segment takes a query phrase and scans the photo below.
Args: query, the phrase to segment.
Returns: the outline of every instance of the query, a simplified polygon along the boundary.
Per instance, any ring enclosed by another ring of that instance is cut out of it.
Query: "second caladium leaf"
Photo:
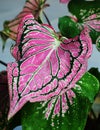
[[[61,107],[65,113],[67,104],[66,102],[65,93],[67,93],[69,98],[70,96],[75,98],[75,94],[69,89],[74,87],[76,82],[79,80],[86,71],[87,67],[87,61],[91,54],[92,50],[92,45],[90,37],[89,37],[87,28],[84,29],[81,33],[81,34],[72,39],[67,39],[58,35],[51,26],[40,24],[35,20],[32,14],[29,14],[24,17],[19,27],[19,31],[18,35],[17,42],[13,48],[12,49],[12,53],[13,55],[17,61],[12,63],[9,63],[7,68],[9,80],[9,84],[10,104],[9,119],[24,106],[25,103],[30,102],[36,102],[47,101],[51,99],[51,98],[54,99],[60,95],[62,95],[65,107]],[[59,109],[54,108],[55,110],[54,115],[58,114],[59,113]],[[58,99],[58,105],[59,103],[59,97]],[[72,103],[72,100],[69,101]],[[57,103],[56,106],[57,108]]]
[[[59,19],[58,26],[62,35],[67,37],[68,38],[72,38],[78,35],[84,27],[87,27],[90,31],[90,35],[92,39],[93,43],[95,43],[97,38],[100,36],[100,13],[96,14],[94,14],[85,19],[84,19],[82,23],[74,16],[70,17],[71,16],[64,16],[60,18]]]
[[[81,1],[77,0],[73,0],[69,2],[68,7],[69,11],[75,16],[76,16],[76,17],[78,21],[76,22],[80,23],[81,26],[87,26],[90,30],[90,35],[94,44],[96,42],[96,40],[100,34],[100,8],[99,4],[100,6],[100,1],[95,1],[97,0],[91,1],[87,1],[83,0]]]
[[[100,12],[96,14],[93,14],[83,20],[83,26],[87,26],[90,30],[90,35],[92,39],[93,43],[96,43],[97,38],[100,36]]]
[[[99,4],[100,6],[100,1],[98,0],[99,1],[93,0],[94,1],[80,0],[71,0],[68,5],[68,8],[71,13],[75,16],[77,17],[80,22],[83,22],[84,19],[94,14],[96,14],[100,12],[100,8]]]

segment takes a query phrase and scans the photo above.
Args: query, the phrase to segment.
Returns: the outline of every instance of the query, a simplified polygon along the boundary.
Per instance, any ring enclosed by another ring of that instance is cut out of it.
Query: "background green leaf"
[[[59,114],[59,116],[54,116],[56,117],[52,118],[52,112],[48,120],[45,118],[44,111],[47,106],[47,103],[43,108],[42,103],[43,102],[39,103],[27,103],[24,107],[21,112],[22,112],[22,117],[21,122],[22,120],[22,126],[23,130],[47,130],[45,129],[52,130],[84,130],[84,129],[86,122],[88,114],[89,111],[94,100],[94,98],[98,92],[99,88],[99,83],[97,79],[89,73],[87,72],[77,83],[75,87],[75,88],[72,89],[75,94],[76,94],[76,98],[73,98],[73,104],[70,104],[69,100],[67,101],[68,103],[69,108],[66,112],[65,115],[62,116],[62,113]]]

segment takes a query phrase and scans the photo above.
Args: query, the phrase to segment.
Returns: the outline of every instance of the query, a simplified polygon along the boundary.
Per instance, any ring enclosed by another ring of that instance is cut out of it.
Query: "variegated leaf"
[[[87,26],[90,30],[90,35],[92,39],[93,43],[96,43],[96,40],[100,34],[100,8],[99,4],[100,6],[100,1],[98,0],[89,1],[81,0],[83,1],[74,0],[72,1],[70,1],[68,5],[68,8],[71,13],[75,16],[77,16],[75,17],[79,20],[77,21],[80,25]]]
[[[83,18],[82,16],[83,21],[82,25],[85,26],[87,26],[88,27],[90,31],[90,35],[92,39],[92,42],[95,44],[98,37],[99,35],[100,37],[100,11],[99,13],[95,13],[91,15],[88,17],[83,16]]]
[[[92,29],[98,32],[100,32],[100,13],[96,13],[98,14],[93,14],[88,17],[87,18],[83,20],[85,26],[87,26],[91,29],[90,30]]]
[[[76,36],[80,33],[83,28],[83,27],[87,27],[90,31],[90,35],[92,39],[92,42],[95,43],[96,41],[96,40],[100,34],[100,13],[95,13],[97,14],[93,14],[88,17],[85,18],[85,16],[81,17],[85,19],[80,19],[83,21],[79,22],[81,21],[74,16],[69,17],[71,16],[64,16],[60,18],[59,19],[58,26],[62,35],[67,37],[68,38],[72,38]]]
[[[100,1],[98,0],[99,1],[95,0],[71,0],[68,5],[68,8],[71,13],[75,16],[76,16],[79,22],[83,22],[83,20],[94,14],[96,14],[100,12],[100,8],[99,4],[100,6]]]
[[[59,95],[61,95],[62,99],[64,102],[65,108],[64,106],[64,111],[66,111],[66,107],[67,103],[66,102],[65,93],[67,93],[70,97],[70,88],[74,88],[75,84],[81,77],[86,71],[87,67],[87,61],[91,54],[92,48],[91,40],[88,34],[88,31],[86,27],[83,31],[82,31],[80,35],[72,39],[67,39],[58,35],[54,30],[53,28],[47,25],[40,24],[34,19],[33,15],[29,14],[24,17],[19,27],[19,32],[17,42],[13,48],[12,49],[12,53],[16,60],[16,62],[10,63],[9,63],[7,68],[8,72],[9,80],[9,84],[10,104],[9,119],[17,112],[23,107],[26,102],[36,102],[47,101],[51,99],[55,99],[55,97],[59,97]],[[75,98],[75,94],[71,92],[71,96]],[[55,115],[58,113],[55,109]],[[58,99],[57,103],[58,101],[59,103],[59,98]]]

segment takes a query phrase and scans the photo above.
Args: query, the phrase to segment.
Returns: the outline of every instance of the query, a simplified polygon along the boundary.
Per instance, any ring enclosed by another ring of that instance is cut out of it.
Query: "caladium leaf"
[[[100,1],[95,1],[97,0],[91,1],[87,1],[83,0],[81,1],[77,0],[73,0],[69,2],[68,7],[69,11],[78,19],[78,23],[79,23],[83,26],[87,26],[90,30],[90,34],[92,38],[93,42],[94,43],[95,43],[97,38],[100,34],[100,9],[99,4],[100,6]]]
[[[84,26],[88,26],[88,27],[90,30],[90,35],[92,39],[93,43],[96,43],[97,38],[100,36],[100,11],[99,13],[91,15],[87,18],[83,20],[83,22]]]
[[[86,19],[84,19],[83,23],[80,23],[76,17],[72,16],[73,17],[69,16],[64,16],[59,18],[58,26],[62,35],[67,37],[68,38],[72,38],[76,36],[80,33],[83,28],[83,27],[87,26],[88,27],[90,31],[90,35],[92,39],[92,42],[95,43],[96,43],[96,39],[100,36],[100,17],[99,13],[98,15],[96,14],[94,14],[90,16]]]
[[[22,110],[22,129],[25,130],[30,130],[28,129],[36,130],[34,129],[40,130],[40,129],[44,130],[48,129],[49,130],[84,130],[84,129],[89,111],[94,100],[94,98],[98,92],[99,88],[99,84],[97,79],[89,73],[85,73],[85,75],[76,83],[75,87],[70,90],[71,91],[75,94],[75,97],[73,99],[70,92],[70,97],[69,98],[67,93],[65,93],[65,97],[64,99],[63,94],[58,96],[53,104],[50,103],[51,100],[55,100],[53,99],[52,99],[49,101],[45,103],[46,102],[36,103],[30,103],[26,104]],[[68,109],[64,115],[63,113],[62,106],[65,107],[65,105]],[[54,116],[55,106],[56,108],[56,112],[59,111],[58,115]],[[50,114],[47,120],[46,116],[46,112],[50,113]],[[74,104],[71,104],[69,99],[71,99],[73,103]],[[65,100],[66,101],[68,105],[67,106],[65,104]]]
[[[50,99],[55,97],[61,94],[67,93],[70,88],[74,87],[76,82],[77,82],[86,71],[87,67],[87,61],[90,56],[92,51],[92,47],[91,38],[89,37],[88,30],[87,28],[84,29],[79,36],[75,36],[77,37],[71,39],[67,39],[58,35],[51,26],[40,24],[35,20],[32,14],[29,14],[24,17],[19,27],[19,30],[17,42],[12,49],[12,53],[16,60],[16,62],[10,63],[9,63],[7,68],[9,80],[9,84],[10,104],[9,119],[24,106],[25,103],[30,102],[37,102],[50,100]],[[73,93],[72,96],[74,96]]]
[[[0,130],[6,130],[6,129],[8,122],[7,118],[9,107],[9,98],[8,87],[7,72],[6,71],[2,71],[1,73],[0,71]]]
[[[21,20],[26,14],[31,13],[33,14],[36,19],[38,19],[41,12],[45,7],[49,6],[49,4],[46,4],[46,0],[26,0],[25,4],[22,10],[13,20],[9,21],[5,21],[4,24],[4,29],[5,30],[1,31],[4,37],[4,35],[5,35],[10,38],[14,40],[16,40],[18,31],[18,27],[21,21]],[[1,34],[2,40],[3,38]]]
[[[100,6],[100,1],[97,2],[96,0],[92,1],[80,0],[71,0],[68,5],[68,8],[71,13],[75,16],[76,16],[79,22],[83,22],[83,20],[94,14],[100,13],[100,8],[99,4]]]

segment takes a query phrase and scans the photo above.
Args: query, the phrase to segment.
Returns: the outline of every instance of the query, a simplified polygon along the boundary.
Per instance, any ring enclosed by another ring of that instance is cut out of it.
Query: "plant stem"
[[[7,64],[4,62],[0,60],[0,64],[1,64],[7,67]]]
[[[43,10],[43,13],[49,25],[51,26],[50,20],[48,18],[45,12]]]

